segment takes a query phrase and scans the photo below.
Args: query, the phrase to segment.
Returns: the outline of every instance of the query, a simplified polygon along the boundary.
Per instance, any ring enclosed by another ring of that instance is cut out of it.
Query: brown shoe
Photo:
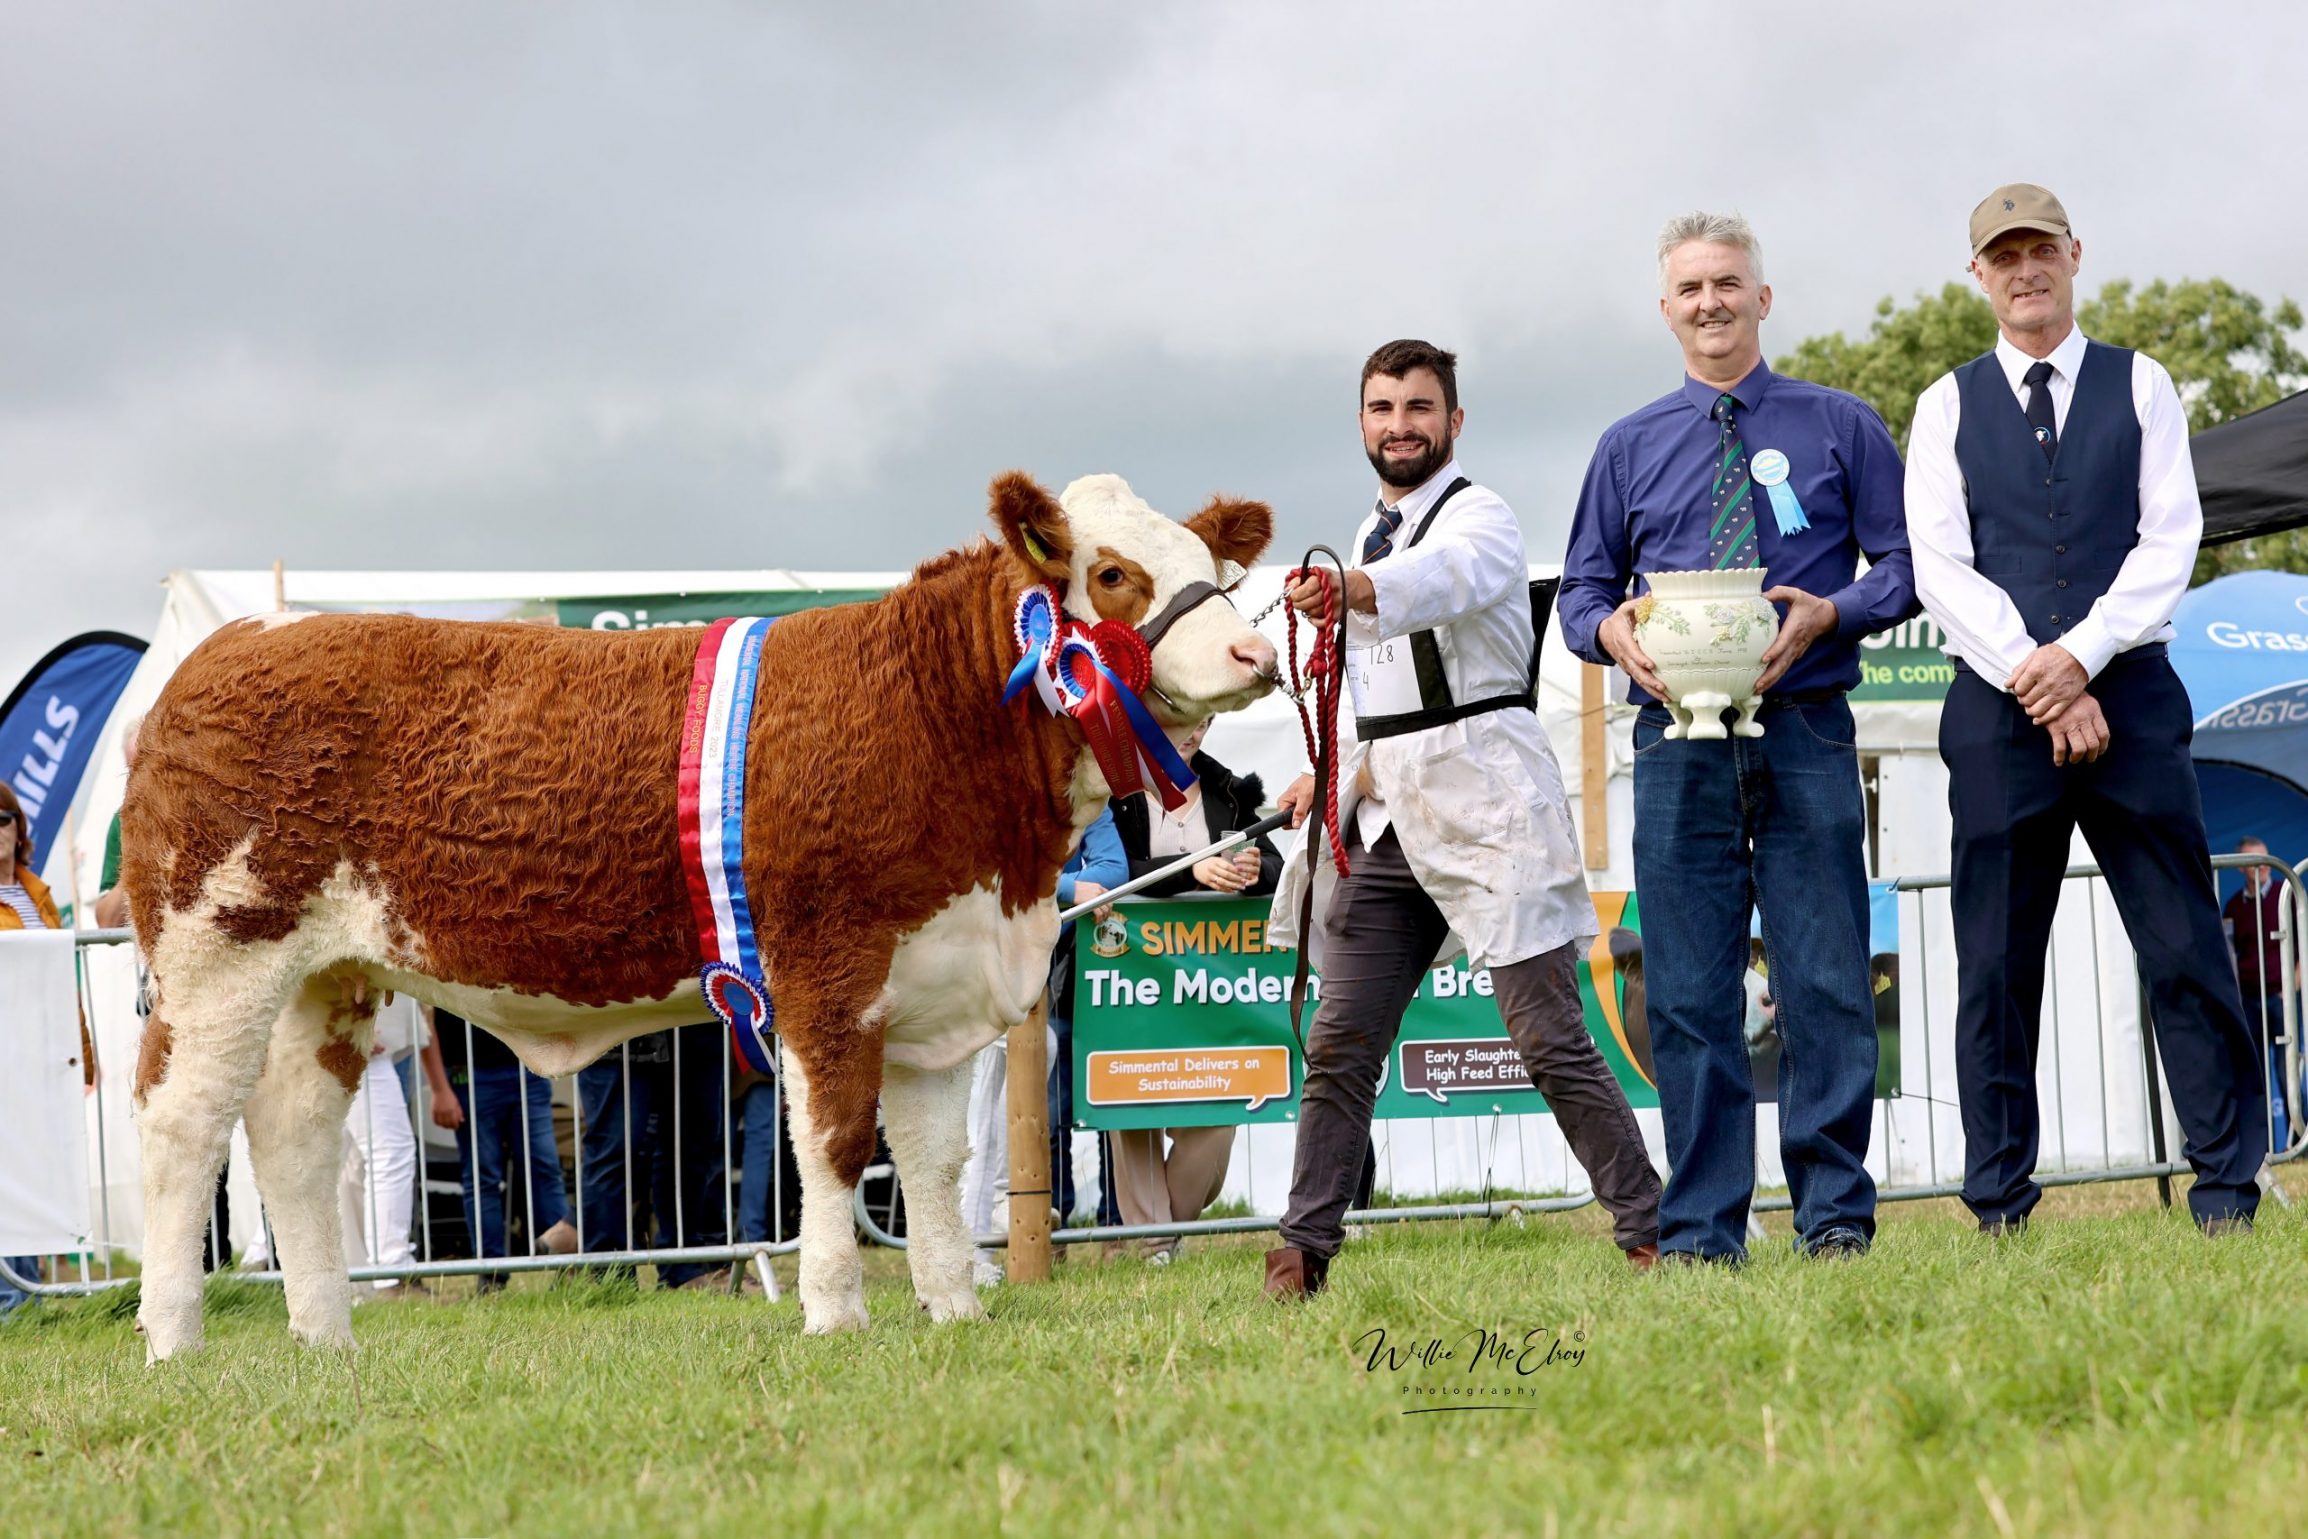
[[[1267,1251],[1264,1291],[1268,1297],[1280,1300],[1304,1300],[1321,1291],[1326,1281],[1329,1260],[1308,1254],[1294,1247],[1285,1247]]]
[[[1646,1272],[1652,1269],[1657,1263],[1659,1256],[1658,1245],[1654,1242],[1636,1246],[1625,1251],[1626,1258],[1633,1269],[1638,1272]]]

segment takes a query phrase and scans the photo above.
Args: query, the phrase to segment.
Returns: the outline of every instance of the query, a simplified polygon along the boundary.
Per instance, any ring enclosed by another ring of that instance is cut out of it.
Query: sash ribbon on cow
[[[748,617],[718,620],[704,629],[696,655],[681,739],[679,817],[684,870],[703,963],[699,978],[705,1000],[729,1031],[738,1061],[760,1074],[775,1072],[774,1012],[758,949],[745,881],[743,835],[746,752],[764,639],[772,620]]]

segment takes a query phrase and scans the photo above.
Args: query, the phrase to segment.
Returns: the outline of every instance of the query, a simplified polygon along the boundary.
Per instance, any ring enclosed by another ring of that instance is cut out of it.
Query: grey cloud
[[[2017,43],[2005,7],[1402,7],[750,6],[689,1],[653,7],[237,6],[18,8],[0,47],[0,507],[39,578],[0,621],[0,677],[78,627],[145,627],[169,566],[904,566],[981,528],[986,478],[1016,463],[1057,484],[1086,469],[1118,469],[1158,505],[1182,512],[1218,486],[1276,502],[1283,548],[1340,537],[1370,492],[1348,415],[1358,359],[1386,336],[1429,334],[1465,355],[1469,463],[1522,510],[1534,559],[1553,556],[1594,434],[1678,378],[1656,311],[1649,239],[1664,214],[1693,205],[1741,207],[1762,230],[1778,300],[1767,342],[1865,325],[1874,301],[1960,276],[1962,218],[1985,187],[2023,175],[2058,187],[2086,236],[2087,278],[2222,273],[2261,293],[2295,292],[2308,217],[2292,198],[2293,86],[2279,75],[2308,34],[2294,7],[2224,7],[2218,28],[2166,6],[2041,6]]]

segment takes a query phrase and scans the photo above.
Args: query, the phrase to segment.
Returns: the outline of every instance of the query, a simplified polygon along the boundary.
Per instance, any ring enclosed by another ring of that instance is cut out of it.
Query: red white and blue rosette
[[[718,620],[704,630],[696,655],[682,737],[679,796],[680,837],[689,896],[703,963],[699,977],[705,1001],[729,1030],[738,1061],[759,1073],[775,1073],[774,1011],[759,955],[744,875],[743,824],[747,739],[754,707],[762,650],[771,619],[751,617]]]
[[[1151,683],[1151,651],[1134,628],[1111,619],[1093,626],[1064,615],[1051,588],[1039,584],[1020,595],[1012,624],[1021,655],[1004,688],[1003,703],[1014,701],[1031,684],[1050,713],[1067,715],[1078,723],[1114,798],[1150,789],[1167,808],[1177,808],[1196,779],[1140,696]]]

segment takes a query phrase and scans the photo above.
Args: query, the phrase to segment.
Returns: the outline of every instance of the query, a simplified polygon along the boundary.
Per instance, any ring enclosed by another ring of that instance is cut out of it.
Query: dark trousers
[[[456,1071],[451,1081],[464,1103],[465,1118],[456,1131],[459,1175],[466,1219],[476,1258],[509,1255],[508,1212],[523,1212],[531,1253],[542,1233],[568,1217],[566,1190],[552,1123],[550,1081],[516,1066],[498,1066]]]
[[[2110,749],[2097,763],[2055,766],[2049,735],[2006,693],[1959,669],[1942,715],[1939,745],[1949,769],[1954,850],[1952,891],[1959,984],[1956,1058],[1967,1158],[1963,1200],[1981,1220],[2023,1218],[2041,1198],[2035,1181],[2040,1125],[2036,1070],[2047,948],[2074,829],[2080,828],[2105,875],[2146,985],[2165,1078],[2197,1177],[2189,1202],[2199,1223],[2256,1211],[2256,1177],[2268,1150],[2260,1046],[2245,1026],[2213,885],[2198,786],[2189,752],[2193,717],[2183,688],[2164,656],[2118,656],[2090,687],[2110,723]]]
[[[726,1245],[730,1202],[725,1183],[730,1107],[724,1091],[725,1036],[717,1024],[702,1024],[642,1038],[578,1071],[584,1162],[581,1197],[586,1252]],[[661,1286],[678,1287],[706,1273],[712,1263],[670,1262],[658,1268]],[[680,1039],[680,1061],[674,1062],[670,1038]]]
[[[1323,922],[1322,998],[1307,1035],[1305,1081],[1295,1149],[1293,1187],[1280,1231],[1285,1244],[1321,1258],[1334,1256],[1344,1241],[1343,1217],[1369,1166],[1369,1133],[1381,1071],[1404,1016],[1450,927],[1418,882],[1390,829],[1367,851],[1349,831],[1350,876],[1338,884]],[[1625,1250],[1657,1241],[1660,1186],[1627,1099],[1586,1030],[1575,972],[1575,945],[1489,970],[1506,1030],[1614,1222],[1615,1241]]]

